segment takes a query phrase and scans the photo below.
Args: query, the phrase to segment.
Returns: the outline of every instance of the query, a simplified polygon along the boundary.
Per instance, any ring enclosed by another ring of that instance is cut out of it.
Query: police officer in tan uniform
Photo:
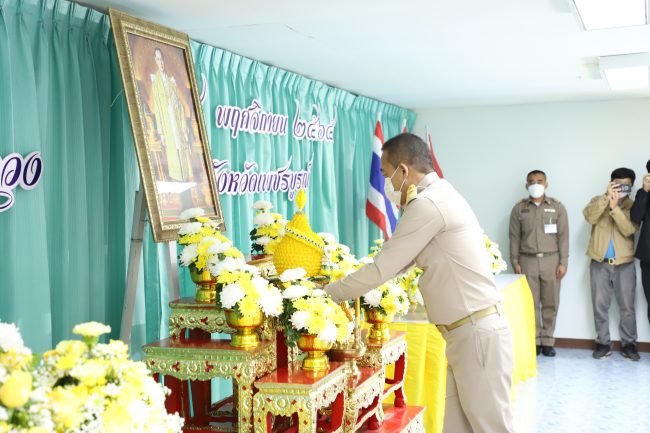
[[[511,261],[516,274],[525,274],[531,289],[534,301],[536,320],[536,335],[537,355],[541,353],[546,356],[555,356],[554,333],[559,302],[560,281],[567,272],[569,253],[569,231],[567,213],[563,204],[556,199],[546,196],[545,192],[548,185],[546,174],[539,170],[533,170],[527,176],[526,187],[530,196],[518,202],[512,209],[509,232]]]
[[[511,409],[510,389],[513,370],[512,335],[500,303],[501,296],[493,280],[490,259],[486,251],[481,228],[470,206],[448,181],[439,178],[433,169],[427,145],[417,136],[410,134],[400,134],[385,143],[382,149],[381,170],[386,180],[385,187],[387,197],[396,204],[402,205],[404,210],[393,235],[374,258],[374,262],[364,266],[352,274],[327,286],[326,290],[338,301],[356,298],[396,276],[415,264],[423,270],[419,285],[427,311],[429,321],[437,325],[445,340],[448,364],[444,427],[444,433],[508,433],[514,431]]]

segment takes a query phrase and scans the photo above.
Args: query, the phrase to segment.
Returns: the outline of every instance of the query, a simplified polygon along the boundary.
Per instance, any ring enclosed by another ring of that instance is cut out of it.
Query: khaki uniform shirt
[[[491,269],[491,260],[486,250],[482,231],[478,221],[468,203],[446,180],[441,179],[434,173],[429,173],[418,185],[418,197],[408,203],[393,235],[374,258],[374,263],[368,264],[349,276],[327,286],[326,290],[337,300],[346,300],[358,297],[400,274],[414,263],[423,270],[418,284],[427,310],[429,322],[437,324],[450,324],[474,312],[490,307],[500,300],[500,294],[495,285]]]
[[[630,211],[634,202],[627,196],[620,205],[612,211],[609,206],[609,201],[605,195],[600,195],[594,197],[584,209],[583,214],[586,220],[592,227],[587,255],[598,262],[602,262],[612,239],[615,252],[615,265],[624,264],[634,261],[634,233],[639,227],[631,221]]]
[[[523,199],[514,206],[511,213],[509,229],[510,249],[510,256],[513,266],[518,264],[520,254],[533,255],[539,253],[559,253],[560,264],[568,267],[569,249],[569,236],[568,217],[565,207],[559,200],[549,197],[545,197],[538,207],[530,198]],[[548,233],[552,228],[556,229],[557,233]]]

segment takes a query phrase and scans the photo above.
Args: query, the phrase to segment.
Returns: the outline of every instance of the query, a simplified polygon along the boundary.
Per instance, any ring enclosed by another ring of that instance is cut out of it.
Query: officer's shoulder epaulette
[[[560,200],[556,198],[552,197],[548,197],[547,195],[548,200],[552,203],[557,204],[562,204]]]

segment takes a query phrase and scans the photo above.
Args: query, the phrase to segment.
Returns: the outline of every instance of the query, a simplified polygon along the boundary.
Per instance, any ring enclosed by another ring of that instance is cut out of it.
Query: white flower
[[[224,271],[232,271],[239,270],[245,263],[241,258],[237,258],[227,257],[223,260],[219,260],[217,256],[214,256],[209,259],[206,266],[209,271],[211,275],[216,276],[220,275]]]
[[[285,224],[288,224],[288,220],[284,218],[282,218],[277,221],[277,222],[283,226],[283,227],[287,225]]]
[[[261,294],[259,301],[259,305],[266,316],[273,316],[271,317],[279,316],[282,312],[283,297],[279,289],[276,287],[267,283],[267,286]]]
[[[191,208],[184,211],[180,214],[179,219],[184,220],[188,220],[199,216],[203,216],[205,213],[203,209],[199,208]]]
[[[198,244],[189,244],[184,247],[181,253],[180,258],[181,265],[186,267],[190,266],[198,255],[197,248]]]
[[[309,321],[311,314],[309,311],[296,311],[291,316],[290,320],[294,328],[299,331],[307,328],[307,322]]]
[[[273,206],[271,202],[263,200],[258,200],[260,201],[255,202],[253,206],[253,209],[260,210],[268,210],[272,208]]]
[[[258,267],[244,263],[239,267],[239,270],[243,272],[247,272],[255,276],[259,276],[260,275],[260,271]]]
[[[332,244],[336,243],[336,240],[333,234],[325,232],[321,232],[317,234],[320,236],[326,244]]]
[[[322,289],[313,289],[311,292],[311,296],[314,297],[326,297],[327,295],[327,293]]]
[[[265,292],[269,287],[269,282],[265,278],[255,275],[252,279],[252,283],[253,285],[260,294],[264,294]]]
[[[388,283],[387,285],[390,293],[394,294],[394,295],[400,297],[398,296],[407,297],[406,293],[402,287],[394,283]]]
[[[378,308],[380,305],[381,300],[383,296],[382,291],[376,288],[368,292],[363,296],[363,299],[365,303],[366,304],[373,308]]]
[[[232,309],[245,295],[243,288],[236,283],[232,283],[225,286],[222,290],[220,296],[221,307],[228,309]]]
[[[12,349],[17,352],[23,352],[26,348],[24,347],[24,343],[19,331],[15,324],[4,323],[0,323],[0,351],[6,352]]]
[[[305,296],[309,294],[309,289],[301,285],[291,285],[285,289],[282,293],[282,297],[286,299],[292,299],[299,298]]]
[[[374,259],[370,257],[364,257],[360,259],[359,258],[359,262],[365,265],[369,264],[374,263]]]
[[[346,245],[342,244],[338,244],[338,247],[342,250],[344,254],[349,254],[350,252],[350,248]]]
[[[326,244],[324,248],[325,257],[326,256],[330,256],[338,250],[338,245],[328,244]]]
[[[280,280],[283,282],[287,282],[302,279],[306,276],[307,273],[306,273],[305,269],[301,268],[295,268],[293,269],[288,269],[283,272],[280,276]]]
[[[226,252],[232,248],[232,244],[229,242],[222,242],[218,241],[214,243],[206,250],[210,254],[221,254]]]
[[[111,332],[111,327],[95,321],[83,323],[75,326],[72,331],[74,334],[79,335],[86,337],[97,337],[104,334]]]
[[[259,213],[255,216],[253,221],[257,226],[261,226],[273,224],[275,221],[274,217],[270,213],[262,212],[264,213]]]
[[[8,421],[9,417],[8,411],[4,408],[5,407],[0,406],[0,422],[3,422]]]
[[[335,343],[337,336],[337,328],[335,324],[331,322],[327,322],[323,330],[319,333],[317,337],[321,340],[328,343]]]
[[[181,236],[186,235],[192,235],[200,232],[200,231],[202,227],[202,223],[200,222],[192,222],[188,223],[185,223],[180,226],[178,234]]]
[[[272,240],[270,237],[266,236],[261,236],[263,237],[258,238],[254,241],[255,243],[260,245],[265,246]]]

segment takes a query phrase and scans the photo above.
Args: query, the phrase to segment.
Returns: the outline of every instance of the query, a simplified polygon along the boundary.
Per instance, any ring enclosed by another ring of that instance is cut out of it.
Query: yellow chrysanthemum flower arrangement
[[[222,268],[232,268],[236,264],[243,264],[243,253],[233,246],[231,241],[218,230],[215,223],[204,215],[203,209],[193,208],[182,212],[179,218],[190,221],[180,226],[178,243],[184,247],[179,257],[181,266],[192,267],[199,271],[208,270],[213,276],[217,276]],[[225,261],[225,265],[220,264]]]
[[[9,370],[0,361],[0,432],[32,433],[99,432],[158,432],[173,433],[182,431],[183,419],[176,414],[167,414],[165,407],[165,394],[170,391],[154,381],[144,363],[128,360],[128,347],[120,341],[112,341],[107,344],[97,344],[99,336],[110,331],[110,327],[94,322],[76,326],[74,332],[82,336],[84,341],[74,340],[62,341],[54,349],[43,354],[38,365],[26,367],[17,375]],[[0,353],[7,353],[3,344],[6,325],[0,323]],[[21,353],[27,353],[28,349],[21,348]]]
[[[331,282],[341,279],[360,267],[360,263],[350,251],[349,247],[336,241],[335,237],[329,233],[322,232],[317,234],[322,238],[325,245],[321,270],[321,275],[328,276]]]
[[[306,278],[306,272],[303,268],[286,270],[280,277],[284,289],[282,293],[284,300],[284,310],[280,317],[280,321],[284,328],[287,345],[294,346],[302,333],[314,336],[326,343],[343,342],[349,340],[353,327],[353,323],[349,321],[347,316],[341,306],[334,302],[329,295],[315,283]]]
[[[254,221],[253,219],[254,227],[250,232],[251,246],[251,250],[254,255],[273,255],[276,249],[285,233],[285,227],[288,221],[280,214],[269,212],[273,205],[267,201],[261,200],[252,205],[255,212]]]
[[[225,309],[234,310],[239,316],[244,318],[257,316],[261,311],[265,316],[278,317],[282,311],[283,298],[279,289],[260,276],[258,268],[244,264],[238,269],[222,271],[217,277],[218,305]]]
[[[409,309],[409,301],[408,296],[403,288],[399,285],[392,282],[388,282],[368,292],[362,296],[362,306],[368,310],[377,310],[391,320],[396,315],[402,315],[407,313]]]
[[[497,275],[506,270],[507,270],[507,264],[503,258],[502,254],[497,243],[493,242],[485,233],[484,235],[484,240],[486,249],[490,258],[491,264],[491,268],[493,275]]]

